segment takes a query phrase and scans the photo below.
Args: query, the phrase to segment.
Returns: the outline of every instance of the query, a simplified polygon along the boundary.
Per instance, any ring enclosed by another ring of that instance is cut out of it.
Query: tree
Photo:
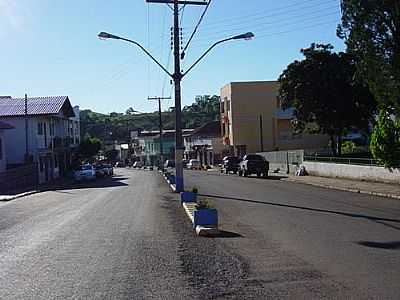
[[[341,0],[342,14],[342,21],[337,30],[338,36],[344,39],[347,46],[347,50],[358,58],[358,74],[370,87],[372,92],[383,108],[389,107],[394,109],[396,115],[400,115],[400,2],[397,0]]]
[[[368,126],[376,107],[375,101],[367,85],[353,79],[356,69],[354,56],[343,52],[337,53],[332,52],[333,46],[312,44],[310,48],[302,49],[301,53],[306,57],[301,61],[295,61],[288,66],[279,77],[280,86],[279,95],[283,108],[293,107],[295,111],[293,123],[295,130],[300,132],[306,130],[308,124],[313,124],[313,131],[330,135],[332,151],[334,155],[341,155],[342,136],[349,130],[355,127],[360,130],[368,130]]]
[[[400,167],[400,123],[398,120],[394,120],[394,116],[387,111],[381,110],[379,114],[378,119],[371,136],[370,148],[373,155],[381,163],[388,168]]]
[[[135,113],[136,111],[131,107],[129,107],[126,111],[126,115],[131,115]]]
[[[79,148],[79,154],[82,158],[87,159],[91,158],[96,155],[97,155],[100,150],[102,146],[101,142],[98,138],[90,137],[90,135],[86,134],[84,138],[81,142]]]

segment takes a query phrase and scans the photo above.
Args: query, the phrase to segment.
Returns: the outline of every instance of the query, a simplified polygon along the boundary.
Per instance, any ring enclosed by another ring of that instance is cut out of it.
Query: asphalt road
[[[312,299],[326,298],[387,299],[400,299],[400,201],[391,199],[315,187],[282,181],[276,177],[267,179],[245,178],[232,175],[222,175],[216,172],[186,171],[186,187],[198,187],[200,194],[209,199],[219,211],[221,228],[229,233],[234,238],[222,240],[222,244],[247,265],[246,279],[249,289],[253,288],[273,298]]]
[[[171,193],[161,176],[155,171],[116,169],[116,177],[86,184],[74,185],[17,199],[0,205],[0,299],[236,299],[291,298],[295,299],[346,298],[363,298],[398,299],[400,276],[400,201],[321,189],[275,180],[249,179],[203,172],[186,172],[187,184],[198,187],[219,209],[223,234],[217,238],[199,238],[194,235],[189,222],[179,204],[177,194]]]

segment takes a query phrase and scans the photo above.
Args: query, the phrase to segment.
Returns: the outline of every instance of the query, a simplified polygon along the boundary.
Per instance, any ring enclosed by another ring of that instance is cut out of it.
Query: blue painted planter
[[[170,184],[175,184],[176,183],[175,180],[175,175],[169,175],[168,177]]]
[[[201,209],[199,210],[194,210],[194,216],[193,214],[194,220],[194,228],[198,225],[206,226],[207,225],[214,226],[218,226],[218,213],[216,209]]]
[[[197,200],[197,194],[192,192],[181,192],[181,203],[189,203],[196,202]]]

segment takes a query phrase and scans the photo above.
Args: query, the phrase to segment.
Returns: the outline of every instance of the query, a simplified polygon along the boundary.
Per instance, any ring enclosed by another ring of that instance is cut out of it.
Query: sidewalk
[[[348,179],[338,178],[332,178],[312,176],[297,176],[289,175],[289,177],[281,180],[285,181],[294,182],[327,188],[340,190],[372,195],[392,198],[395,199],[400,199],[400,184],[380,183],[375,182],[359,181],[352,180]]]
[[[12,200],[26,196],[37,193],[55,189],[57,188],[61,188],[67,185],[71,182],[71,180],[66,178],[59,178],[51,182],[45,183],[40,185],[36,188],[33,188],[30,190],[25,189],[21,190],[14,190],[2,195],[1,193],[0,195],[0,202],[3,201],[8,201]]]

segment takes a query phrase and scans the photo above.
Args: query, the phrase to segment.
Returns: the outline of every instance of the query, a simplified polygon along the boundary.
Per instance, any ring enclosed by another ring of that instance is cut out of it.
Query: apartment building
[[[242,156],[248,153],[273,151],[282,150],[307,149],[316,149],[325,148],[328,144],[328,137],[325,135],[295,134],[291,122],[293,115],[293,109],[282,110],[278,99],[279,83],[276,81],[254,81],[252,82],[233,82],[226,85],[221,89],[221,130],[224,143],[231,154]]]
[[[14,128],[4,131],[4,137],[7,141],[5,146],[7,155],[6,162],[8,168],[10,168],[33,162],[37,164],[38,168],[38,174],[39,184],[61,176],[70,167],[75,153],[80,141],[80,133],[79,106],[73,108],[67,96],[56,96],[54,97],[37,97],[24,99],[22,98],[0,97],[0,121],[6,122]]]

